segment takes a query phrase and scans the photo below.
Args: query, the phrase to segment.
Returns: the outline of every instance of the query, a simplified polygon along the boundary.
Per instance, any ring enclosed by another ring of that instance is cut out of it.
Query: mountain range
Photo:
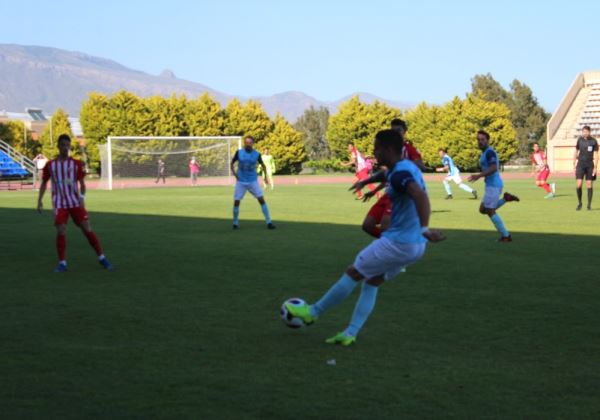
[[[195,97],[207,92],[224,106],[227,102],[236,97],[243,101],[249,98],[222,92],[202,84],[177,78],[171,70],[165,70],[158,75],[153,75],[137,70],[131,69],[112,60],[93,56],[83,53],[41,46],[27,46],[11,44],[0,44],[0,110],[23,112],[26,107],[42,108],[46,113],[51,113],[60,106],[73,116],[78,116],[82,101],[93,91],[110,94],[122,89],[130,91],[142,96],[184,94],[189,97]],[[289,91],[267,96],[251,97],[261,102],[265,111],[272,115],[278,112],[293,122],[311,105],[315,107],[324,106],[334,113],[340,103],[357,94],[365,102],[370,103],[377,100],[402,109],[412,107],[412,103],[384,99],[368,93],[357,92],[335,101],[322,101],[298,91]]]

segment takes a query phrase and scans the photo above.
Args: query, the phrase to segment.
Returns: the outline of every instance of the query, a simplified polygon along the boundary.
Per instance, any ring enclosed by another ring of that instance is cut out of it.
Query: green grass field
[[[376,308],[353,348],[328,347],[322,340],[347,326],[358,292],[311,327],[299,331],[286,328],[277,317],[282,300],[296,295],[313,302],[333,283],[362,247],[371,241],[358,227],[369,206],[353,200],[343,185],[281,187],[266,195],[278,230],[266,231],[258,205],[248,197],[241,206],[242,230],[233,232],[230,223],[232,189],[223,187],[102,191],[90,191],[86,197],[93,225],[117,272],[102,271],[84,237],[70,224],[68,235],[69,273],[52,274],[56,262],[51,212],[34,213],[35,195],[31,192],[0,194],[1,257],[0,330],[0,409],[2,418],[195,418],[199,419],[366,418],[600,418],[600,211],[576,212],[573,181],[560,180],[555,200],[543,200],[543,191],[527,181],[509,181],[506,189],[521,196],[521,203],[509,203],[500,211],[515,242],[501,245],[491,223],[477,212],[478,203],[456,188],[454,201],[445,201],[441,183],[429,184],[433,210],[431,225],[446,230],[448,241],[429,246],[425,258],[380,290]]]

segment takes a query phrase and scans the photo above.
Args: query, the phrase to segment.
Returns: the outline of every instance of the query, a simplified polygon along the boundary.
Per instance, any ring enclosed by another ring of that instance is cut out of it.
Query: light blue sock
[[[497,204],[496,209],[498,209],[503,206],[506,202],[504,199],[505,198],[502,198],[498,200]]]
[[[448,195],[452,195],[452,193],[450,185],[448,181],[444,180],[443,183],[445,189]]]
[[[500,232],[503,237],[509,236],[509,232],[508,231],[505,227],[503,222],[500,216],[496,213],[491,218],[492,221],[498,232]]]
[[[378,289],[378,287],[369,284],[365,281],[362,286],[361,292],[353,313],[350,324],[345,331],[346,335],[356,336],[370,315],[375,305]]]
[[[473,191],[473,189],[469,186],[463,183],[461,183],[460,185],[459,183],[459,188],[460,188],[465,191],[469,193],[472,193]]]
[[[322,296],[320,300],[310,307],[311,315],[318,317],[323,313],[344,300],[354,289],[357,283],[356,281],[351,278],[348,274],[344,273],[338,281]]]
[[[265,203],[261,205],[261,208],[267,224],[271,223],[271,220],[268,207],[266,203]]]
[[[233,223],[234,225],[238,225],[239,223],[239,214],[240,210],[239,206],[234,206],[233,209]]]

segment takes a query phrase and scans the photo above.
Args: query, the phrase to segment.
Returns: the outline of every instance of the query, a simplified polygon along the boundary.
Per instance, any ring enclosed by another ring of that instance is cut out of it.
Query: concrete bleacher
[[[548,122],[547,131],[547,150],[548,162],[552,171],[563,172],[572,171],[574,147],[578,138],[581,134],[582,127],[588,125],[591,129],[592,137],[600,138],[600,71],[589,71],[578,75]]]

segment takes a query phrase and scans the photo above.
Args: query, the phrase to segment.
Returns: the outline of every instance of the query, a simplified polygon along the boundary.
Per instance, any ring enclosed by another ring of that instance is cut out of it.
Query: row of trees
[[[253,136],[259,149],[269,148],[278,161],[278,166],[285,172],[297,172],[306,157],[302,134],[278,113],[272,120],[257,101],[250,100],[243,104],[235,98],[224,108],[207,94],[194,99],[189,99],[184,96],[142,98],[126,91],[121,91],[112,96],[92,93],[82,106],[80,120],[87,143],[87,150],[90,168],[99,168],[98,144],[105,143],[108,136],[204,136],[249,135]]]
[[[507,91],[489,74],[475,76],[472,80],[472,90],[463,98],[456,97],[443,105],[431,105],[424,102],[405,112],[377,101],[371,104],[363,103],[357,95],[341,104],[336,114],[331,116],[327,108],[308,108],[293,126],[280,115],[270,118],[259,102],[251,100],[243,103],[235,98],[224,107],[207,94],[191,99],[181,96],[142,98],[130,92],[122,91],[110,96],[92,92],[81,107],[80,120],[86,140],[86,157],[91,170],[99,170],[98,145],[104,143],[108,136],[201,136],[250,135],[255,138],[259,149],[269,148],[282,172],[293,173],[299,171],[306,161],[313,166],[340,169],[339,161],[347,158],[347,144],[352,142],[367,155],[373,154],[373,137],[377,131],[389,127],[391,119],[402,118],[409,124],[408,139],[420,149],[427,165],[438,165],[439,157],[437,152],[440,147],[447,148],[459,166],[466,168],[477,167],[479,154],[474,133],[481,128],[490,132],[493,144],[503,161],[528,154],[531,141],[543,141],[548,115],[539,104],[528,86],[515,79]],[[50,127],[46,128],[38,142],[23,138],[23,124],[16,120],[0,126],[0,138],[8,139],[19,151],[32,156],[40,151],[49,157],[57,155],[55,145],[50,138]],[[67,114],[59,108],[52,117],[52,131],[54,141],[62,132],[72,135]],[[78,145],[74,141],[73,152],[79,154]]]

